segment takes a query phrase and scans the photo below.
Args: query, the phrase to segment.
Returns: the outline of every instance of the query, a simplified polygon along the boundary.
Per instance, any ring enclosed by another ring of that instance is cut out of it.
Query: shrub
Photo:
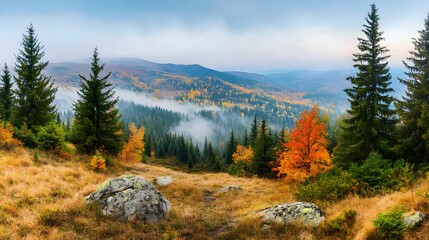
[[[20,140],[23,144],[25,146],[31,148],[36,148],[38,144],[37,143],[37,138],[35,134],[25,125],[20,128],[15,128],[14,131],[14,136]]]
[[[353,178],[357,180],[359,184],[358,193],[363,196],[368,196],[390,192],[409,185],[414,179],[414,175],[412,169],[412,165],[402,160],[400,160],[393,162],[382,158],[382,156],[376,152],[372,152],[361,166],[354,165],[350,168],[350,172]]]
[[[239,163],[234,163],[229,166],[228,171],[229,174],[232,175],[240,177],[244,177],[248,175],[249,175],[249,169],[248,165],[244,162],[237,162]]]
[[[335,236],[338,239],[347,239],[347,236],[350,234],[353,227],[356,221],[357,212],[354,210],[348,210],[343,214],[329,222],[325,228],[325,232],[331,236]]]
[[[0,126],[0,148],[8,149],[9,150],[22,145],[22,143],[17,139],[13,137],[13,133],[12,128],[11,126]]]
[[[99,171],[101,170],[102,171],[106,170],[106,162],[105,160],[98,150],[97,150],[95,155],[92,157],[91,161],[91,165],[94,170]]]
[[[354,181],[349,173],[339,168],[335,168],[325,173],[322,173],[315,178],[310,179],[303,183],[298,186],[298,191],[293,195],[298,199],[304,201],[308,201],[312,202],[316,200],[320,200],[324,201],[329,200],[339,200],[345,198],[349,194],[355,190],[356,185],[356,181]]]
[[[65,132],[63,128],[59,125],[54,122],[51,122],[44,126],[38,128],[38,132],[36,136],[37,140],[37,144],[40,149],[46,150],[50,150],[63,149],[65,145]]]
[[[376,229],[376,233],[380,238],[385,239],[401,239],[404,232],[405,232],[406,228],[405,224],[403,222],[403,214],[404,212],[402,208],[397,207],[397,208],[392,209],[385,213],[379,213],[377,217],[373,222]]]

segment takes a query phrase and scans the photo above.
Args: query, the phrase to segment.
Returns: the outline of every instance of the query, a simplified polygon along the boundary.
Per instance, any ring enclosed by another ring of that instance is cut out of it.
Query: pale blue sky
[[[101,57],[137,57],[152,61],[191,64],[196,63],[223,70],[263,71],[285,69],[329,69],[348,68],[352,66],[351,57],[356,50],[357,37],[362,36],[361,31],[362,25],[372,2],[376,2],[381,20],[381,27],[385,34],[385,44],[391,51],[391,67],[399,67],[411,48],[411,38],[417,36],[417,30],[421,29],[429,10],[429,1],[425,0],[398,1],[394,0],[375,1],[357,0],[321,0],[317,1],[259,0],[145,0],[138,1],[102,0],[51,0],[39,1],[0,0],[0,62],[13,63],[15,54],[18,50],[22,34],[31,21],[46,49],[46,59],[52,62],[72,61],[89,57],[94,47],[99,46]]]

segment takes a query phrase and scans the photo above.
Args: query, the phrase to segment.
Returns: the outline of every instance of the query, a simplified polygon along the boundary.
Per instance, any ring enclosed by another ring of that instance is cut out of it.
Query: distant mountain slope
[[[351,87],[350,82],[346,80],[348,76],[353,76],[356,72],[352,69],[348,70],[341,70],[319,71],[294,71],[285,73],[265,75],[267,76],[268,83],[279,87],[288,88],[298,91],[301,91],[309,93],[315,93],[332,94],[345,97],[344,89]],[[404,86],[398,81],[398,77],[404,78],[403,69],[397,69],[395,68],[390,71],[392,75],[392,87],[395,91],[394,95],[399,96],[403,94],[404,90]]]
[[[136,78],[139,78],[139,82],[150,84],[161,78],[173,78],[178,76],[190,78],[215,78],[233,84],[244,87],[253,87],[272,88],[269,84],[257,81],[253,79],[239,76],[225,72],[218,71],[195,64],[191,65],[175,64],[161,64],[147,61],[142,59],[132,58],[113,58],[102,61],[106,63],[105,72],[112,72],[112,80],[115,85],[128,89],[135,87]],[[47,70],[53,77],[58,85],[64,85],[79,86],[79,80],[78,74],[88,75],[90,67],[89,63],[79,63],[66,62],[62,63],[53,63],[47,66]]]
[[[255,79],[256,74],[246,73],[234,74],[214,70],[198,65],[160,64],[140,59],[127,58],[103,59],[105,66],[104,74],[112,72],[109,81],[113,82],[114,87],[149,94],[156,99],[165,98],[173,99],[180,102],[190,102],[200,105],[214,105],[228,109],[242,116],[252,117],[256,114],[259,118],[263,118],[274,124],[281,126],[282,122],[292,125],[301,112],[312,104],[310,100],[302,98],[302,93],[288,91],[270,84],[262,75]],[[50,64],[47,69],[47,73],[52,76],[58,86],[77,89],[80,82],[79,74],[89,77],[90,63],[73,63],[67,62]]]

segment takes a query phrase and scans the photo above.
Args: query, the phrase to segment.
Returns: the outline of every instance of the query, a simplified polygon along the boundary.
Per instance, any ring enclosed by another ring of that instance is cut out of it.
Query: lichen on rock
[[[298,202],[294,202],[275,206],[262,210],[263,216],[263,221],[274,221],[284,223],[298,222],[304,225],[309,226],[318,226],[322,222],[326,220],[323,213],[318,206],[312,203]]]
[[[422,213],[420,212],[416,212],[414,213],[404,217],[403,222],[407,228],[413,228],[419,226],[423,221],[425,217],[426,216]]]
[[[171,204],[150,182],[141,177],[130,175],[125,175],[120,177],[108,180],[103,183],[92,193],[85,198],[88,203],[97,202],[99,205],[103,214],[116,217],[122,220],[134,220],[136,219],[146,221],[155,222],[164,218],[171,208]]]

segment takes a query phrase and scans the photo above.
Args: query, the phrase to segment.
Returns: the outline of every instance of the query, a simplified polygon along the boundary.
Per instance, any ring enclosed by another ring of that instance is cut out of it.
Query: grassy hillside
[[[281,181],[252,178],[236,178],[224,173],[186,173],[156,165],[140,164],[116,164],[103,173],[93,172],[90,168],[87,157],[77,156],[70,160],[64,160],[48,153],[41,152],[35,156],[33,150],[19,149],[12,152],[0,151],[0,239],[316,239],[336,239],[324,231],[322,227],[316,229],[276,225],[266,229],[253,212],[277,204],[294,201],[292,186],[288,186]],[[100,184],[105,180],[123,174],[135,174],[150,180],[157,176],[168,175],[173,177],[174,183],[166,187],[157,187],[172,202],[172,210],[166,219],[158,224],[146,224],[139,222],[124,222],[103,216],[92,206],[85,205],[83,199]],[[355,209],[358,213],[356,222],[349,235],[350,239],[365,239],[373,228],[371,221],[376,218],[377,213],[385,211],[394,205],[403,205],[409,210],[419,210],[429,214],[429,201],[423,195],[429,191],[429,181],[421,179],[412,189],[372,198],[360,198],[354,195],[340,202],[320,205],[326,214],[328,222],[348,209]],[[405,239],[426,239],[429,234],[429,224],[427,223],[417,230],[408,232]],[[215,192],[226,185],[242,185],[244,192],[220,194]]]

